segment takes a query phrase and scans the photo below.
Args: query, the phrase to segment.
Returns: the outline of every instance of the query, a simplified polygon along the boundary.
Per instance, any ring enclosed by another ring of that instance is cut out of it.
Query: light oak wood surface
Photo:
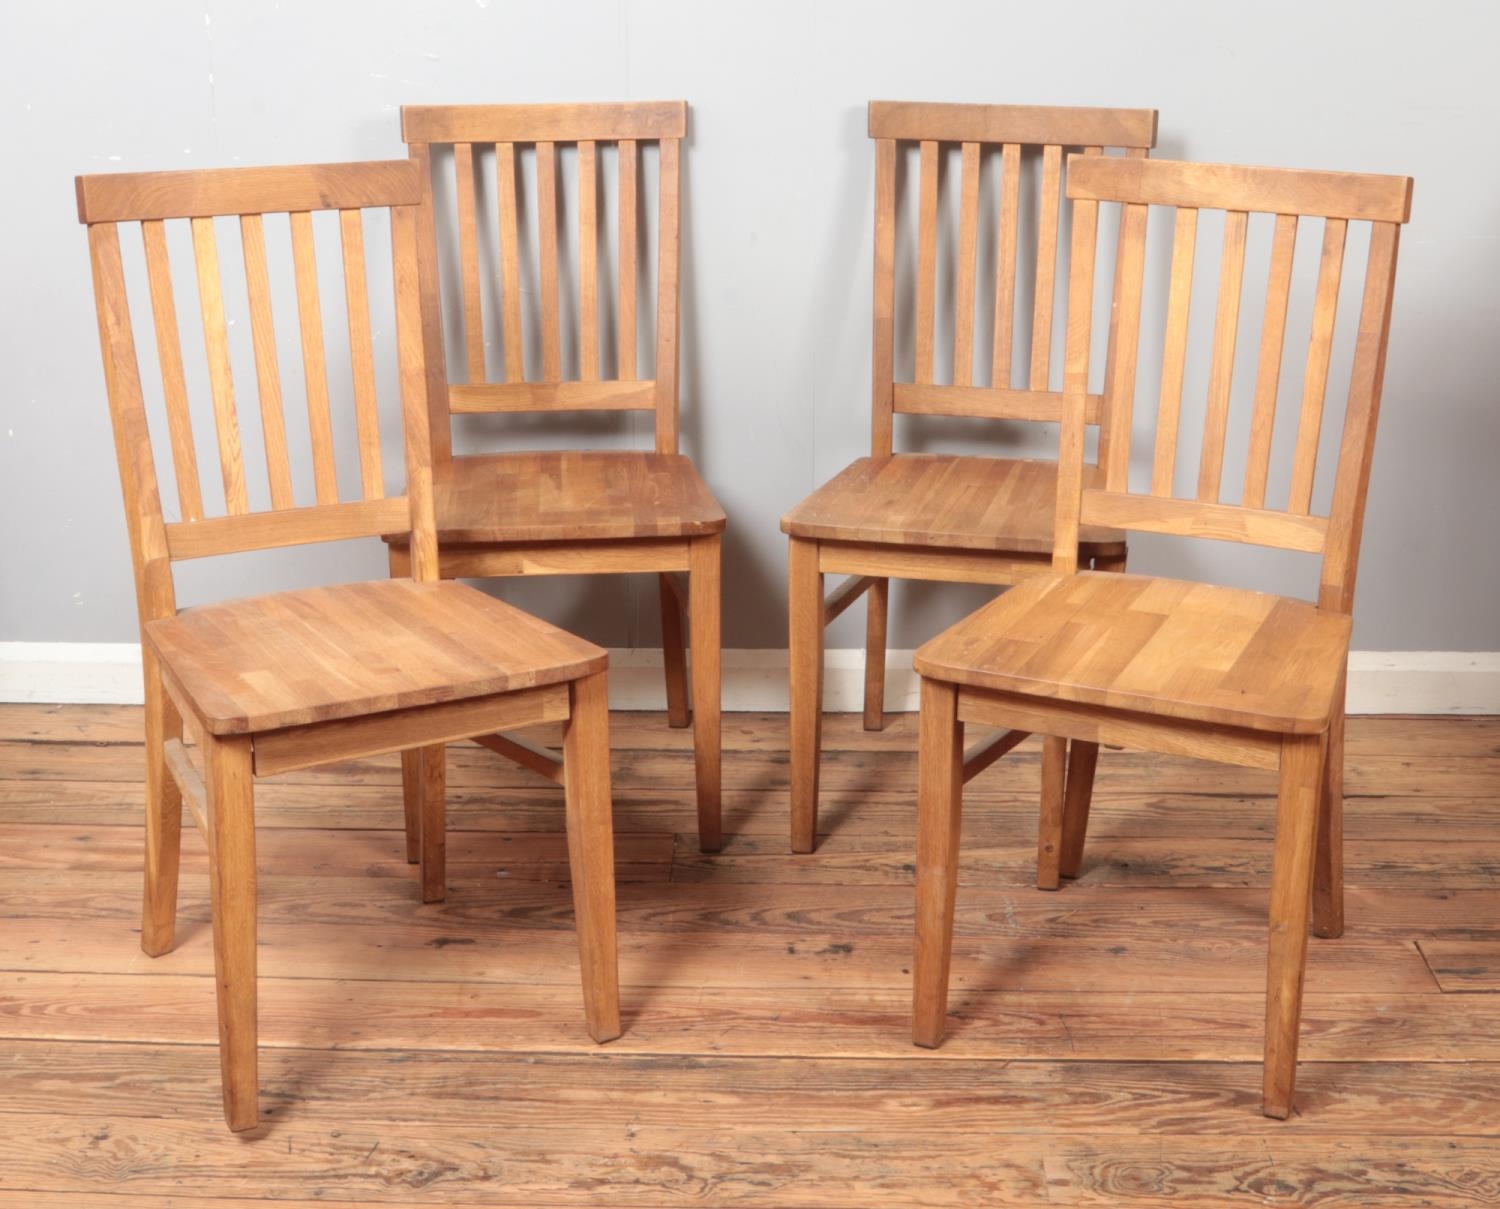
[[[423,305],[441,573],[444,577],[648,573],[659,577],[670,724],[695,730],[704,850],[721,845],[719,539],[726,517],[690,460],[679,452],[679,361],[681,144],[687,133],[687,104],[676,101],[521,105],[427,105],[403,107],[403,136],[422,179]],[[653,420],[654,452],[615,451],[472,454],[453,450],[452,415],[589,411],[641,411]],[[643,168],[648,146],[656,150],[655,299],[647,302],[640,272]],[[565,210],[576,225],[575,282],[562,280],[559,225]],[[437,242],[446,231],[457,237],[456,281],[447,282]],[[452,213],[440,212],[432,173],[451,171]],[[447,365],[444,325],[462,330],[462,364]],[[486,242],[498,242],[498,280],[486,283],[480,249]],[[523,223],[535,225],[535,273],[524,271]],[[565,298],[577,347],[565,365],[562,335]],[[687,571],[693,587],[681,600],[666,575]],[[404,574],[407,555],[396,540],[391,551],[392,574]],[[559,166],[564,146],[574,152],[573,180]],[[528,154],[534,161],[534,190],[518,165]],[[642,376],[641,346],[650,347],[651,376]],[[540,344],[540,357],[527,364],[527,340]],[[612,225],[616,233],[612,264],[604,233]],[[459,304],[444,314],[445,284]],[[600,283],[614,280],[614,298],[606,300]]]
[[[1156,111],[1146,110],[871,101],[868,132],[875,144],[875,244],[871,456],[852,463],[784,515],[781,529],[790,536],[789,619],[792,787],[790,807],[792,851],[810,853],[818,840],[818,770],[824,629],[860,595],[866,600],[864,720],[872,731],[883,727],[890,578],[1007,585],[1047,568],[1055,528],[1056,466],[1034,460],[895,452],[896,414],[1057,423],[1065,413],[1063,394],[1053,388],[1052,341],[1067,148],[1081,148],[1094,157],[1107,147],[1143,157],[1156,140]],[[915,277],[907,307],[897,307],[898,160],[915,149]],[[1124,535],[1102,524],[1080,533],[1078,557],[1102,570],[1124,566]],[[912,323],[913,381],[896,382],[897,309]],[[1025,191],[1035,247],[1026,260],[1019,256],[1023,206],[1023,152],[1036,162],[1036,180]],[[951,249],[938,231],[943,200],[958,192],[959,226]],[[1017,295],[1028,275],[1031,303],[1025,348],[1016,342]],[[951,343],[940,350],[936,340],[940,285],[954,317]],[[993,159],[1001,168],[998,207],[983,201],[982,174]],[[976,293],[981,288],[993,295],[993,328],[978,332]],[[1108,437],[1100,396],[1088,398],[1088,423],[1100,425],[1101,450]],[[959,143],[959,171],[944,175],[944,153]],[[824,600],[825,572],[851,576]],[[989,374],[976,372],[976,349],[991,351]],[[979,264],[979,248],[993,246],[993,264]]]
[[[1074,202],[1064,394],[1052,567],[921,647],[915,661],[922,680],[914,1041],[936,1047],[945,1032],[963,779],[960,753],[967,723],[1040,733],[1045,739],[1036,871],[1039,887],[1052,890],[1081,869],[1100,744],[1122,744],[1275,771],[1279,778],[1270,899],[1262,1100],[1264,1115],[1283,1119],[1293,1114],[1308,932],[1333,939],[1344,933],[1344,690],[1355,576],[1387,347],[1399,226],[1410,216],[1409,178],[1119,159],[1073,156],[1067,189]],[[1085,526],[1098,524],[1182,536],[1204,537],[1318,554],[1321,564],[1316,603],[1223,587],[1089,570],[1078,549]],[[1130,474],[1149,204],[1175,210],[1160,395],[1148,488]],[[1224,498],[1225,457],[1251,211],[1275,214],[1244,489],[1239,500]],[[1174,494],[1200,207],[1225,209],[1199,457],[1190,498]],[[1300,221],[1323,224],[1308,351],[1284,501],[1267,499],[1296,227]],[[1327,514],[1311,512],[1349,220],[1372,224],[1342,432]],[[1085,459],[1100,202],[1123,207],[1111,301],[1100,474]]]
[[[255,777],[399,750],[406,828],[402,859],[419,864],[421,900],[439,902],[446,893],[446,744],[513,726],[565,721],[567,808],[588,1032],[600,1042],[619,1034],[604,651],[464,585],[439,582],[417,228],[423,180],[417,165],[400,162],[78,178],[79,212],[88,229],[103,360],[137,588],[147,706],[145,868],[140,945],[153,958],[174,950],[184,804],[207,841],[223,1114],[232,1131],[259,1124]],[[405,577],[236,599],[177,611],[172,567],[174,560],[402,532]],[[288,217],[315,496],[299,504],[293,489],[264,235],[265,214]],[[204,507],[164,222],[177,218],[189,224],[225,514]],[[358,499],[341,495],[312,210],[336,210],[351,360]],[[215,220],[236,217],[241,229],[270,508],[257,508],[243,451]],[[383,216],[391,232],[394,325],[406,479],[402,494],[389,494],[384,474],[364,227]],[[121,230],[139,221],[169,440],[183,519],[166,523],[158,488],[121,247]]]

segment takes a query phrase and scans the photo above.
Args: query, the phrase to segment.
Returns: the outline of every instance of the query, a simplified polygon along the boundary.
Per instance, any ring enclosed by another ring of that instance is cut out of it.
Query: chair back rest
[[[402,111],[403,137],[423,179],[424,317],[428,342],[433,447],[440,462],[451,456],[451,415],[464,413],[623,410],[654,412],[656,451],[675,454],[678,446],[678,393],[680,144],[686,133],[687,103],[677,101],[588,104],[405,106]],[[451,148],[466,381],[450,384],[443,344],[438,228],[452,229],[449,216],[436,214],[433,186],[434,146]],[[641,377],[637,350],[643,336],[638,323],[642,144],[657,143],[656,296],[652,377]],[[568,318],[576,333],[577,365],[564,365],[561,317],[564,287],[559,268],[559,226],[570,182],[577,225],[577,306]],[[612,267],[601,226],[602,159],[614,145],[617,237]],[[481,270],[481,223],[488,233],[498,230],[498,314],[487,315],[483,299],[488,274]],[[609,333],[601,331],[611,303],[600,295],[601,270],[613,267],[613,356],[606,358]],[[481,210],[479,203],[483,149],[493,148],[493,187],[482,190],[492,201]],[[576,175],[569,183],[558,170],[559,145],[576,146]],[[524,146],[534,149],[534,190],[527,190],[519,157]],[[540,364],[526,365],[527,334],[539,331]],[[523,263],[523,223],[528,237],[534,223],[535,266]]]
[[[377,162],[87,176],[76,178],[79,219],[88,229],[101,347],[143,622],[175,612],[170,565],[177,560],[299,544],[399,533],[411,534],[414,579],[436,579],[436,546],[426,417],[416,229],[421,190],[418,172],[408,161]],[[388,211],[393,262],[396,360],[404,420],[406,492],[390,496],[384,482],[364,233],[369,210]],[[312,214],[337,210],[352,370],[353,423],[358,450],[359,498],[341,500]],[[288,215],[312,468],[313,500],[295,499],[272,302],[265,217]],[[204,501],[168,244],[169,224],[179,221],[190,226],[204,353],[223,493],[223,514]],[[224,219],[238,220],[269,507],[253,507],[241,434],[217,239]],[[159,491],[121,245],[121,227],[139,227],[180,520],[166,521]]]
[[[892,453],[894,412],[1056,422],[1062,415],[1062,393],[1051,389],[1057,258],[1065,176],[1065,149],[1080,148],[1090,158],[1118,148],[1131,158],[1144,157],[1156,141],[1156,110],[1017,106],[874,101],[869,106],[869,136],[876,141],[875,284],[872,451],[877,457]],[[912,382],[895,382],[897,162],[905,144],[919,146],[917,250],[913,313],[915,362]],[[961,145],[958,228],[951,274],[953,329],[951,382],[939,384],[935,330],[938,312],[940,195],[956,185],[942,177],[943,145]],[[1028,341],[1016,341],[1024,150],[1040,159],[1039,186],[1026,209],[1036,214],[1034,282]],[[981,213],[981,181],[987,157],[1000,160],[998,198]],[[975,298],[981,284],[994,295],[992,330],[977,334]],[[994,266],[979,266],[980,230],[993,222]],[[988,382],[975,379],[975,352],[990,349]],[[1089,400],[1089,423],[1099,423],[1098,397]],[[1019,358],[1022,386],[1014,385]]]
[[[1067,186],[1074,212],[1055,566],[1073,571],[1080,523],[1211,538],[1321,554],[1319,606],[1350,611],[1383,377],[1400,225],[1409,218],[1412,181],[1404,177],[1157,161],[1073,158]],[[1225,212],[1202,438],[1190,497],[1176,495],[1178,449],[1200,210]],[[1158,402],[1148,485],[1133,490],[1129,479],[1150,211],[1153,205],[1171,210],[1173,231]],[[1225,457],[1250,215],[1272,216],[1267,290],[1249,415],[1244,478],[1239,500],[1225,499]],[[1268,497],[1299,222],[1309,219],[1321,222],[1321,248],[1285,501],[1270,503]],[[1314,488],[1341,284],[1349,275],[1345,254],[1350,223],[1369,223],[1369,241],[1343,427],[1327,515],[1313,511]],[[1086,483],[1082,474],[1099,204],[1122,205],[1121,235],[1111,310],[1114,337],[1105,374],[1106,435],[1101,453],[1102,483]]]

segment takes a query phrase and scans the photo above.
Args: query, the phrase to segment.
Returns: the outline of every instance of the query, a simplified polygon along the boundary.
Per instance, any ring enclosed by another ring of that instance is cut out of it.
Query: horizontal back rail
[[[406,143],[516,143],[680,139],[686,136],[687,106],[683,101],[514,105],[414,105],[402,106],[402,137]]]
[[[1100,146],[1147,149],[1156,145],[1157,113],[1154,109],[1127,109],[886,101],[871,101],[868,114],[869,136],[876,139],[1069,146],[1073,147]]]

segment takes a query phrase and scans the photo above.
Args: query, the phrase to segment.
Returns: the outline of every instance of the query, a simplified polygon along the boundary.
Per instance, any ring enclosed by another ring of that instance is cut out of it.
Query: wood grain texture
[[[182,686],[212,734],[249,733],[487,695],[568,680],[603,669],[605,651],[462,584],[390,580],[310,589],[193,608],[148,626],[145,635],[170,677]]]

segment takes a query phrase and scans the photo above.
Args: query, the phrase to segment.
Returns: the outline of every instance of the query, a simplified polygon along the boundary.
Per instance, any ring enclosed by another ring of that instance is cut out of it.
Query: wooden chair
[[[233,1131],[257,1125],[256,878],[252,778],[329,762],[416,748],[421,795],[407,821],[419,843],[424,900],[444,897],[444,743],[544,721],[564,722],[566,821],[589,1032],[601,1042],[619,1034],[605,651],[463,585],[438,582],[418,287],[419,172],[408,161],[79,177],[79,219],[87,224],[105,372],[131,544],[143,640],[147,806],[142,949],[155,957],[173,948],[182,804],[186,802],[208,844],[225,1116]],[[183,559],[396,532],[410,535],[412,577],[294,591],[176,610],[173,564]],[[340,502],[311,212],[337,210],[348,314],[360,498]],[[393,253],[396,335],[405,436],[406,494],[390,495],[384,483],[362,211],[387,209]],[[295,499],[272,313],[264,213],[289,213],[315,487],[315,500]],[[168,252],[168,219],[189,219],[226,513],[210,517],[200,484]],[[217,216],[236,216],[242,245],[271,506],[253,500],[241,447],[216,238]],[[166,521],[159,495],[121,252],[120,225],[140,225],[181,520]],[[182,743],[184,725],[202,754],[201,774]]]
[[[914,1040],[935,1047],[943,1036],[959,839],[963,727],[970,722],[1045,734],[1040,842],[1041,863],[1072,877],[1080,867],[1094,760],[1100,741],[1279,771],[1270,924],[1263,1105],[1266,1115],[1283,1119],[1291,1112],[1309,913],[1319,936],[1337,937],[1343,928],[1341,837],[1343,696],[1356,567],[1383,376],[1399,229],[1409,215],[1409,178],[1195,164],[1074,159],[1068,188],[1075,210],[1053,573],[1032,578],[923,646],[915,659],[921,681]],[[1170,579],[1079,571],[1078,531],[1090,524],[1248,543],[1321,555],[1318,603]],[[1202,446],[1190,499],[1173,494],[1199,210],[1226,210]],[[1148,484],[1132,486],[1129,477],[1148,212],[1151,205],[1176,208],[1160,393]],[[1223,488],[1231,386],[1250,211],[1276,215],[1242,495],[1227,501]],[[1267,500],[1297,228],[1305,216],[1324,219],[1310,341],[1284,506]],[[1370,240],[1342,437],[1327,516],[1313,512],[1314,480],[1349,223],[1369,222]],[[1122,241],[1111,314],[1117,328],[1105,381],[1111,431],[1101,488],[1083,478],[1098,203],[1123,203]],[[1088,752],[1088,777],[1064,788],[1063,742]]]
[[[691,692],[700,844],[706,852],[721,848],[720,769],[720,542],[727,518],[688,458],[679,453],[678,382],[680,144],[687,130],[685,102],[610,104],[407,106],[402,109],[403,137],[423,177],[423,295],[440,574],[469,577],[650,572],[658,575],[669,724],[685,728],[690,720],[682,615],[686,609],[692,641]],[[646,411],[654,417],[655,451],[552,451],[460,456],[453,452],[451,417],[455,414],[589,411]],[[450,384],[444,345],[433,190],[434,144],[450,147],[454,178],[465,381]],[[642,143],[658,145],[657,293],[652,374],[643,377],[638,355],[638,263]],[[577,152],[578,286],[576,376],[563,363],[560,315],[558,144],[574,144]],[[488,324],[482,300],[476,185],[483,147],[493,147],[499,242],[499,315]],[[613,365],[608,363],[600,282],[602,146],[615,145],[618,169]],[[521,244],[523,215],[537,214],[537,308],[525,316]],[[525,197],[519,152],[524,144],[535,151],[535,198]],[[540,366],[526,367],[526,333],[540,336]],[[404,572],[407,549],[392,545],[392,571]]]
[[[791,842],[794,852],[811,852],[816,843],[825,627],[864,594],[867,598],[864,727],[875,731],[883,726],[889,577],[1006,585],[1048,568],[1050,562],[1056,465],[1042,460],[894,453],[894,414],[982,417],[1002,421],[1058,421],[1062,394],[1051,389],[1051,359],[1058,238],[1066,147],[1082,147],[1091,157],[1113,147],[1143,158],[1155,141],[1156,111],[872,101],[868,133],[876,140],[875,269],[872,453],[853,463],[783,516],[782,530],[789,535]],[[895,382],[897,159],[903,144],[920,146],[914,382]],[[961,143],[960,223],[955,250],[955,286],[951,383],[939,383],[936,340],[940,150]],[[1041,163],[1030,349],[1022,349],[1021,387],[1014,385],[1016,296],[1022,186],[1022,152],[1037,149]],[[987,148],[997,148],[1002,168],[993,270],[978,264],[982,159]],[[1082,561],[1102,569],[1123,569],[1126,552],[1123,535],[1102,527],[1082,530]],[[976,333],[975,285],[993,278],[995,298],[993,332]],[[991,348],[992,373],[982,382],[974,373],[975,345],[981,341]],[[1005,747],[985,743],[968,757],[975,772],[1003,754]],[[825,598],[823,580],[828,572],[849,576]],[[1089,399],[1089,421],[1099,422],[1098,398]]]

